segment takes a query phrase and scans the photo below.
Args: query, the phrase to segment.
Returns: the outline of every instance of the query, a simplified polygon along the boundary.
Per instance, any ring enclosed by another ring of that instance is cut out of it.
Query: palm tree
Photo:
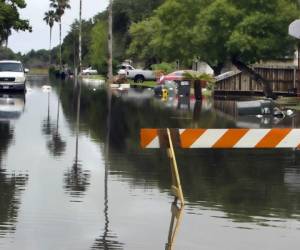
[[[46,12],[45,11],[45,15],[43,19],[47,24],[48,26],[49,24],[50,30],[50,34],[49,49],[50,53],[49,58],[49,63],[51,66],[51,56],[52,52],[51,54],[52,44],[52,29],[54,25],[54,22],[57,21],[58,21],[57,16],[55,12],[56,11],[50,10]]]
[[[70,4],[70,0],[50,0],[50,7],[55,9],[56,14],[58,19],[59,25],[59,35],[60,53],[60,69],[62,69],[62,49],[61,45],[62,35],[62,17],[64,14],[65,13],[65,9],[69,9],[71,8]]]

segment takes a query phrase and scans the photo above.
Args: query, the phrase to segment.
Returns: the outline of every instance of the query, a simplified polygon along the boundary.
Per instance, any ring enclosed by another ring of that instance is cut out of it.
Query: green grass
[[[146,87],[153,88],[157,86],[158,84],[157,82],[153,81],[146,81],[142,83],[134,83],[133,81],[129,81],[129,84],[134,87],[139,87],[137,86]]]
[[[105,80],[105,77],[102,75],[83,75],[82,78],[85,79],[100,80]]]
[[[300,111],[300,98],[296,97],[282,97],[278,98],[275,102],[276,104],[281,106],[282,107],[295,110]]]
[[[30,68],[29,75],[48,75],[48,68]]]
[[[275,104],[282,105],[295,106],[300,104],[300,99],[296,97],[282,97],[278,98],[275,102],[277,103]]]
[[[299,111],[300,111],[300,105],[295,105],[297,106],[285,106],[285,108],[294,110]]]

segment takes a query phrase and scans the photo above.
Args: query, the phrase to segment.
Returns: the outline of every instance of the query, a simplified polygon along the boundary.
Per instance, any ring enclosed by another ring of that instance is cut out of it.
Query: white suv
[[[26,89],[26,84],[25,86],[26,80],[26,74],[29,70],[25,69],[20,61],[14,61],[8,60],[6,61],[0,61],[0,90],[16,90],[25,91]]]

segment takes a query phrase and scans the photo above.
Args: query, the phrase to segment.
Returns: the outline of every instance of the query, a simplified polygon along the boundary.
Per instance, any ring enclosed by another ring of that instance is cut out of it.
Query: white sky
[[[32,49],[49,49],[49,28],[43,20],[44,14],[49,8],[49,0],[26,0],[27,4],[26,9],[21,10],[21,17],[25,19],[29,19],[33,29],[33,33],[25,32],[14,32],[9,38],[9,43],[8,45],[13,51],[18,52],[26,53]],[[108,5],[108,0],[83,0],[83,12],[82,14],[84,19],[87,19],[104,10],[105,10]],[[63,24],[62,29],[63,38],[65,36],[71,24],[75,19],[79,17],[79,0],[70,0],[71,8],[67,10],[62,20]],[[55,46],[59,43],[59,31],[57,23],[53,29],[52,45]]]

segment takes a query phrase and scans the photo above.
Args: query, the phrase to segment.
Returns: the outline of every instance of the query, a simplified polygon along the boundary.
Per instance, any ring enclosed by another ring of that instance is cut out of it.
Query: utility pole
[[[112,14],[113,11],[112,10],[113,0],[110,0],[109,3],[109,8],[108,25],[108,51],[109,55],[108,62],[108,84],[111,84],[113,80],[113,71],[112,67],[113,55],[113,40],[112,27],[112,23],[113,19]]]
[[[80,0],[79,13],[79,51],[78,49],[79,53],[79,75],[81,75],[82,67],[82,0]]]

